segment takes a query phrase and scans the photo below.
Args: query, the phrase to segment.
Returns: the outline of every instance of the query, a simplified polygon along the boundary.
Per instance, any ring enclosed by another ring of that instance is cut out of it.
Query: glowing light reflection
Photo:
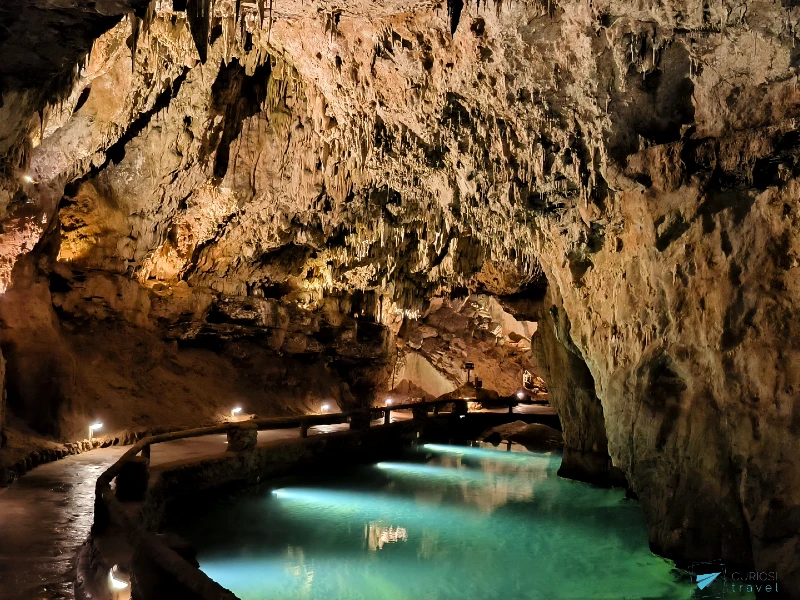
[[[381,462],[374,465],[379,469],[391,471],[397,474],[422,477],[428,479],[440,479],[473,482],[484,482],[488,476],[483,472],[470,469],[460,469],[441,466],[423,465],[408,463]]]
[[[273,490],[272,495],[288,505],[293,512],[310,510],[314,512],[316,518],[324,517],[335,520],[357,516],[372,520],[391,518],[419,519],[422,512],[428,517],[433,516],[442,523],[448,523],[452,526],[458,524],[469,511],[466,507],[459,508],[445,507],[438,504],[439,497],[433,503],[424,498],[407,498],[379,493],[347,492],[329,489],[292,487]]]
[[[557,457],[551,453],[532,453],[525,451],[508,450],[496,450],[485,448],[480,448],[465,446],[459,446],[439,444],[424,444],[419,447],[422,451],[443,454],[458,455],[466,458],[483,459],[502,461],[509,461],[529,463],[540,462],[551,462]]]

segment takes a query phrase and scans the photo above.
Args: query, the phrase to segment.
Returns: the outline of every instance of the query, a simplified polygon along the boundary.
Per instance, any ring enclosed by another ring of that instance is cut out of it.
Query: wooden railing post
[[[308,420],[302,419],[300,425],[300,437],[303,438],[307,438],[308,436],[309,423]]]
[[[390,424],[391,422],[391,410],[387,408],[384,411],[384,424]]]

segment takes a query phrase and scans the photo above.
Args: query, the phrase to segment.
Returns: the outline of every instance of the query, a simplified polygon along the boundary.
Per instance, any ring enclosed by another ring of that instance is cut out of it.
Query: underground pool
[[[559,599],[672,600],[691,599],[697,590],[689,575],[649,551],[645,521],[638,503],[617,489],[602,489],[556,476],[561,455],[531,453],[520,447],[462,446],[425,444],[395,460],[303,480],[210,503],[173,519],[172,528],[196,547],[202,571],[244,600],[555,600]]]

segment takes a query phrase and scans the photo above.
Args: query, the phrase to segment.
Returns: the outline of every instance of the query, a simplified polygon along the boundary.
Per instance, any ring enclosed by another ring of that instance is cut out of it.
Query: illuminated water
[[[398,462],[380,463],[328,479],[320,479],[217,503],[197,514],[184,516],[176,529],[197,547],[202,570],[244,600],[559,600],[691,599],[696,588],[683,573],[649,552],[644,520],[637,502],[626,500],[621,490],[606,490],[556,477],[560,456],[436,445],[422,448]]]

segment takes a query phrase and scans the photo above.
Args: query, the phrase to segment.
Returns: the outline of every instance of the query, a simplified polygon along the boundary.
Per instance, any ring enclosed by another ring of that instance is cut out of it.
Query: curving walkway
[[[88,537],[93,520],[95,483],[99,475],[111,466],[129,447],[117,446],[74,455],[33,469],[8,488],[0,489],[0,600],[48,600],[73,598],[74,560],[79,548]],[[159,444],[152,448],[151,466],[225,452],[226,435],[214,435]],[[299,429],[259,431],[259,442],[299,437]],[[345,427],[341,425],[311,427],[309,434],[322,433]]]
[[[0,490],[0,597],[4,600],[27,600],[73,598],[73,560],[79,547],[86,540],[93,521],[95,483],[98,476],[115,462],[125,451],[126,447],[112,447],[70,456],[33,469],[8,488]]]
[[[117,460],[129,447],[116,446],[71,456],[33,469],[8,488],[0,490],[0,600],[60,600],[73,598],[74,560],[79,548],[88,537],[93,520],[96,479]],[[151,466],[217,454],[226,451],[226,436],[221,434],[161,443],[152,447]],[[259,430],[258,439],[262,442],[299,437],[300,429]],[[309,435],[328,433],[349,428],[347,424],[313,426],[308,431]],[[514,413],[555,414],[551,407],[520,407],[515,408]],[[411,412],[392,413],[392,421],[410,419]]]

